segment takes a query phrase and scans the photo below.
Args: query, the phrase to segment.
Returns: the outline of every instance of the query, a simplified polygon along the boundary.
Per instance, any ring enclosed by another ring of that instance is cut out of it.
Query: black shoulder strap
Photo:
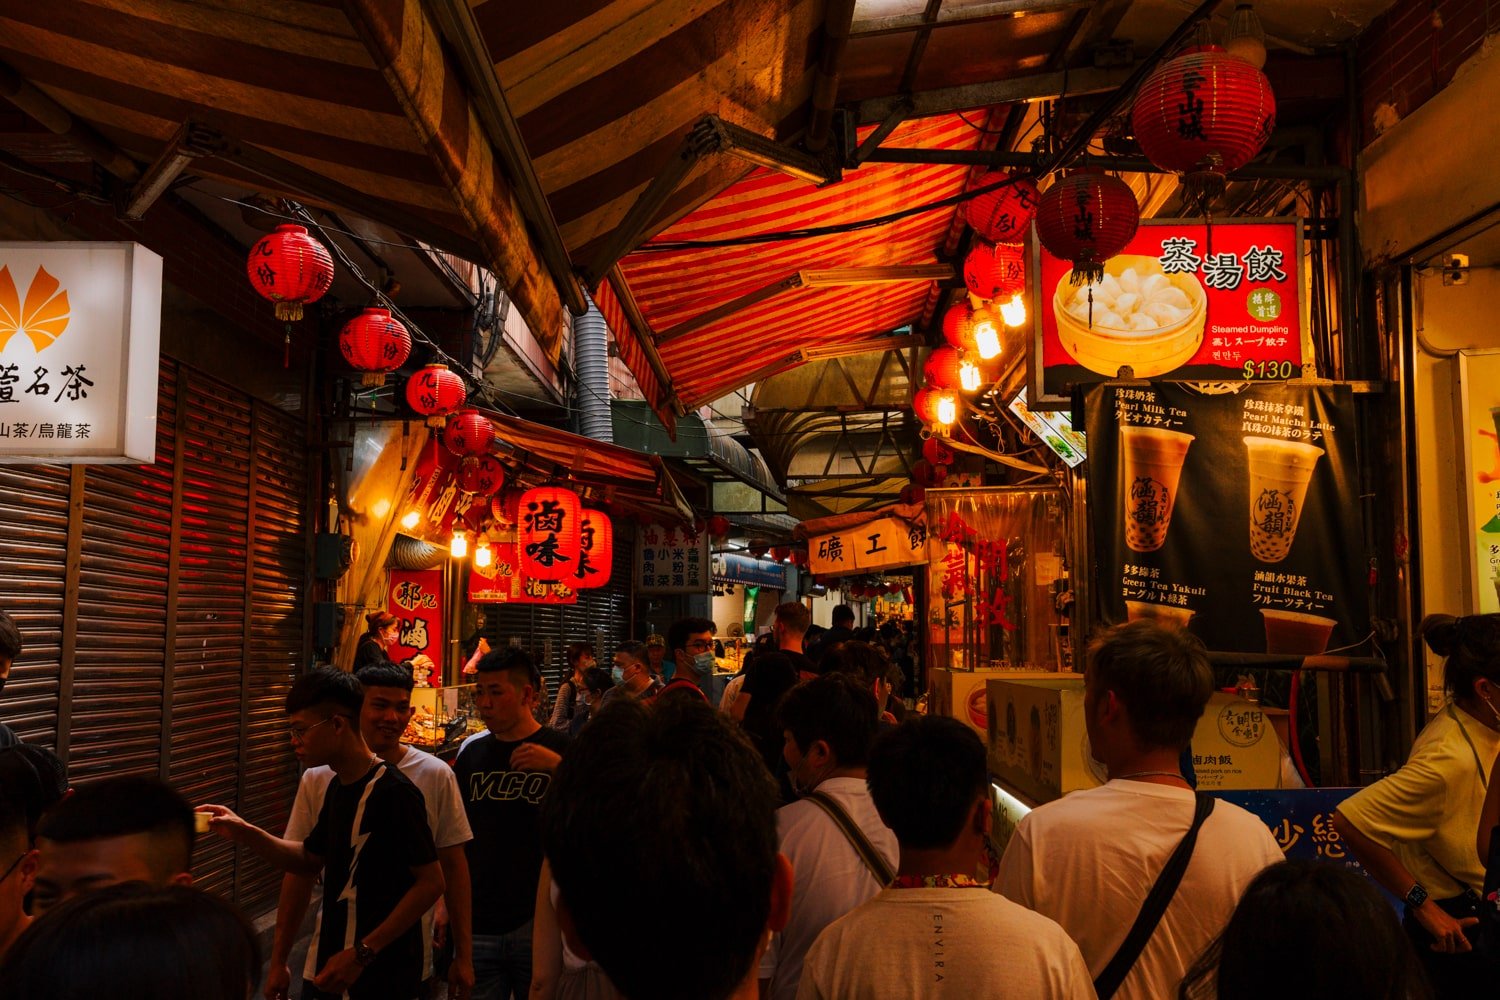
[[[1193,820],[1187,832],[1167,862],[1145,900],[1137,917],[1120,948],[1094,982],[1098,1000],[1109,1000],[1118,989],[1136,962],[1159,924],[1179,885],[1194,850],[1198,834],[1204,822],[1213,810],[1216,799],[1200,791],[1196,796],[1196,805]]]
[[[895,878],[896,874],[885,857],[878,851],[863,832],[836,800],[822,792],[813,791],[802,797],[820,806],[830,817],[839,828],[871,873],[882,887],[889,885]]]

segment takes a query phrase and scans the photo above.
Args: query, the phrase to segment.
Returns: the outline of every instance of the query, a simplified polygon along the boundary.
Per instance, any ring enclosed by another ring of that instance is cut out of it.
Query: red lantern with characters
[[[362,373],[361,381],[365,385],[382,385],[387,375],[399,369],[408,359],[411,349],[411,337],[404,324],[392,317],[387,309],[371,307],[364,310],[344,324],[339,335],[340,352],[353,369]]]
[[[561,486],[545,486],[527,490],[518,500],[518,514],[516,527],[518,560],[524,577],[552,582],[565,580],[576,571],[581,551],[581,502],[576,492]]]
[[[304,305],[319,300],[330,288],[334,272],[332,259],[327,249],[309,234],[304,226],[284,223],[254,244],[247,260],[246,272],[251,285],[259,295],[275,304],[275,314],[278,320],[288,322],[302,320]]]
[[[413,410],[427,418],[429,426],[442,427],[446,421],[446,417],[463,406],[467,397],[467,391],[462,378],[442,364],[429,364],[410,376],[406,385],[406,400]]]
[[[580,531],[580,551],[577,566],[570,578],[577,589],[585,589],[601,587],[608,584],[612,575],[613,549],[614,543],[612,521],[604,512],[594,509],[583,509],[582,514],[582,525]]]
[[[491,455],[471,455],[464,458],[460,464],[456,480],[459,487],[464,492],[481,496],[492,496],[500,490],[505,481],[504,467],[498,458]]]
[[[442,431],[442,441],[449,451],[462,456],[485,454],[494,438],[494,427],[491,421],[477,410],[466,409],[449,418]]]

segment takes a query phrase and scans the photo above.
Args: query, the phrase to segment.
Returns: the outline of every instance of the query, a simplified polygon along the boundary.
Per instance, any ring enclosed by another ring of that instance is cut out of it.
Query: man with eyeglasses
[[[308,767],[328,765],[334,773],[312,832],[301,842],[282,839],[248,823],[223,806],[207,805],[198,808],[213,815],[210,830],[251,850],[283,871],[323,875],[324,894],[317,955],[318,975],[303,988],[303,1000],[348,997],[352,1000],[410,1000],[418,995],[424,968],[420,918],[440,898],[445,885],[421,793],[396,767],[373,754],[361,734],[358,722],[365,692],[353,675],[330,668],[318,668],[297,679],[287,696],[288,732],[299,760]]]
[[[667,635],[668,654],[677,666],[672,680],[664,686],[659,697],[663,698],[680,694],[700,699],[711,704],[709,693],[711,689],[715,662],[713,647],[714,623],[706,618],[691,617],[677,620],[669,627]]]

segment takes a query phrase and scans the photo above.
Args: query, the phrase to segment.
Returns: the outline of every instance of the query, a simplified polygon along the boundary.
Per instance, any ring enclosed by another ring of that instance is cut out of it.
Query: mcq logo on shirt
[[[510,771],[476,772],[470,778],[470,802],[485,799],[500,801],[512,801],[519,798],[538,805],[550,784],[551,775],[544,772]]]

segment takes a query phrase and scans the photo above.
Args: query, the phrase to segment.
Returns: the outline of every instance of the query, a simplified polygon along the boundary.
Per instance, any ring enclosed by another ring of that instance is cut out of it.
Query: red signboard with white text
[[[1093,285],[1073,285],[1071,264],[1052,256],[1036,242],[1032,261],[1032,314],[1036,340],[1031,369],[1032,409],[1053,409],[1070,405],[1072,388],[1117,378],[1121,366],[1129,365],[1135,378],[1217,381],[1279,381],[1302,376],[1306,322],[1300,222],[1290,219],[1266,220],[1147,220],[1123,252],[1105,262],[1105,278]]]
[[[400,633],[397,646],[390,651],[391,660],[399,662],[420,653],[426,655],[439,665],[443,663],[442,649],[443,629],[442,570],[409,571],[405,570],[391,570],[386,610],[400,620]]]

